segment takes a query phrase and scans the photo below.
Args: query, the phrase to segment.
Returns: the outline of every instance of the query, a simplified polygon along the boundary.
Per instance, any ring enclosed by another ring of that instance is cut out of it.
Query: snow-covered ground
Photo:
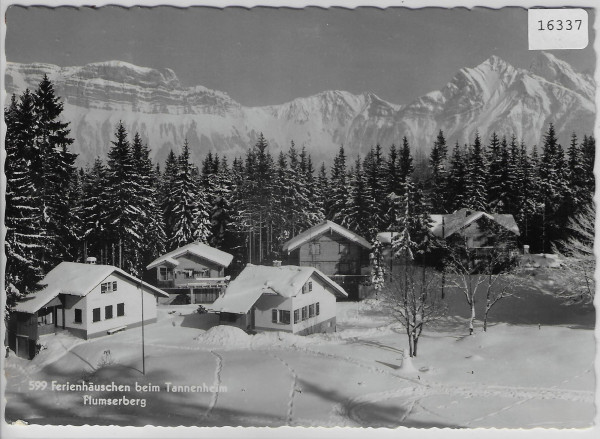
[[[160,306],[158,323],[145,326],[145,376],[142,372],[141,327],[85,342],[66,333],[41,338],[46,347],[32,362],[11,355],[6,361],[6,417],[9,422],[24,420],[30,424],[208,426],[270,426],[477,427],[590,427],[594,417],[594,315],[592,307],[565,307],[547,295],[529,291],[518,299],[508,299],[493,311],[487,334],[478,325],[475,335],[468,336],[466,321],[468,311],[460,296],[448,294],[449,316],[425,331],[419,343],[419,357],[405,361],[406,336],[377,300],[338,303],[338,333],[299,336],[283,333],[249,335],[236,328],[217,326],[215,316],[195,314],[196,305]],[[81,379],[96,384],[129,384],[133,391],[75,392],[29,389],[34,381],[81,383]],[[86,393],[95,398],[144,398],[145,406],[95,406],[83,404]],[[167,392],[167,386],[198,385],[206,392]],[[160,391],[136,392],[135,385],[159,385]]]

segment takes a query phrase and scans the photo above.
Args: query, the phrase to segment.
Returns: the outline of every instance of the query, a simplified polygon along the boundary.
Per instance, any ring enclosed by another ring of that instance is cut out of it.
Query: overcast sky
[[[12,6],[7,11],[6,57],[9,62],[43,62],[66,66],[109,60],[121,60],[148,67],[173,69],[184,85],[201,85],[226,92],[235,100],[247,106],[283,103],[297,97],[308,96],[324,90],[339,89],[357,93],[369,91],[393,103],[403,104],[432,90],[441,88],[462,67],[475,66],[494,54],[519,67],[528,67],[535,53],[527,49],[527,11],[519,8],[505,8],[498,11],[481,8],[470,11],[465,9],[423,9],[419,10],[363,8],[356,10],[309,8],[303,10],[260,8],[250,10],[239,8],[216,9],[199,7],[186,9],[168,7],[127,9],[119,7],[105,7],[97,9],[64,7],[55,9],[40,7],[21,8]],[[590,44],[586,50],[554,51],[555,55],[569,62],[579,71],[593,72],[595,60],[590,32]]]

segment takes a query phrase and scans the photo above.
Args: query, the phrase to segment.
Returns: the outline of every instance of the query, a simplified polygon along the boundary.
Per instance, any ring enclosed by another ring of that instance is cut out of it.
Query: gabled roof
[[[360,245],[369,250],[371,249],[371,245],[367,240],[353,232],[331,221],[327,220],[314,226],[294,237],[285,243],[283,247],[283,251],[291,252],[300,246],[327,232],[333,232],[342,236],[351,241],[355,242]]]
[[[63,294],[84,297],[109,276],[115,272],[135,283],[140,283],[147,289],[157,294],[168,297],[167,293],[157,288],[138,279],[126,272],[116,267],[108,265],[98,265],[69,262],[62,262],[48,273],[39,283],[43,288],[35,292],[28,295],[22,300],[16,304],[15,309],[17,311],[29,313],[34,313],[60,294]]]
[[[283,266],[279,267],[265,266],[257,266],[248,264],[236,279],[230,283],[225,292],[213,304],[206,307],[213,311],[235,313],[241,314],[246,313],[263,294],[276,295],[287,298],[295,296],[310,277],[314,275],[320,279],[336,296],[347,297],[347,293],[336,283],[314,267],[302,266]]]
[[[164,264],[174,267],[179,265],[178,258],[188,253],[225,267],[228,267],[233,258],[233,255],[199,242],[194,242],[178,248],[156,259],[145,268],[148,270]]]
[[[518,226],[511,214],[491,214],[481,211],[471,211],[467,209],[461,209],[451,214],[435,214],[431,216],[433,223],[431,229],[432,233],[437,236],[443,238],[447,238],[462,229],[484,217],[498,224],[516,235],[520,234]]]

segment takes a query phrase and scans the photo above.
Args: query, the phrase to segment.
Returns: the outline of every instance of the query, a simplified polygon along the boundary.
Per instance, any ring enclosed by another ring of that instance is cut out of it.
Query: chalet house
[[[141,325],[155,322],[157,318],[157,302],[159,296],[168,296],[165,292],[136,278],[117,267],[106,265],[98,265],[69,262],[62,262],[48,273],[40,283],[41,289],[27,296],[16,305],[8,323],[8,332],[9,345],[19,356],[29,358],[35,356],[37,342],[40,336],[62,330],[66,330],[81,338],[88,339]]]
[[[450,214],[435,214],[431,215],[432,222],[430,231],[435,237],[445,240],[448,246],[461,245],[470,250],[476,259],[484,258],[493,249],[503,248],[510,252],[516,252],[516,240],[520,233],[513,216],[509,214],[492,214],[481,211],[474,211],[467,209],[462,209]],[[392,243],[399,232],[378,232],[377,239],[382,245],[382,256],[387,271],[391,273],[401,262],[393,257],[392,248]]]
[[[436,236],[450,242],[455,241],[459,239],[465,243],[467,248],[472,249],[479,249],[483,252],[495,246],[504,247],[509,247],[514,246],[516,238],[519,236],[520,232],[514,218],[511,214],[492,214],[481,211],[474,211],[463,208],[451,214],[445,214],[431,215],[432,223],[431,231]]]
[[[224,271],[231,263],[233,256],[228,253],[198,242],[194,242],[172,251],[156,259],[145,268],[153,272],[149,281],[172,295],[184,293],[189,293],[191,303],[209,303],[214,301],[226,286],[228,281]]]
[[[353,232],[331,221],[324,221],[292,238],[284,244],[283,251],[287,255],[286,263],[290,265],[306,266],[313,267],[331,278],[348,292],[349,296],[354,299],[358,298],[359,287],[360,283],[368,278],[369,266],[369,253],[371,249],[371,245],[367,240]]]
[[[347,297],[345,290],[320,271],[313,267],[303,266],[256,266],[248,264],[236,279],[230,283],[226,290],[213,304],[208,306],[209,311],[220,313],[220,324],[236,326],[248,331],[284,331],[302,335],[319,332],[334,332],[336,328],[336,297],[342,298]]]

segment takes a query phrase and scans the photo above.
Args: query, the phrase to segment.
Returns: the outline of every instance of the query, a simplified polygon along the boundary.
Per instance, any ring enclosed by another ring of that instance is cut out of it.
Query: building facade
[[[157,318],[157,307],[158,297],[167,297],[165,292],[134,277],[116,267],[105,265],[95,265],[67,262],[63,262],[49,272],[41,282],[42,289],[27,296],[17,304],[9,320],[8,329],[9,346],[21,357],[32,358],[36,352],[36,346],[40,336],[64,330],[84,339],[94,338],[141,325],[154,323]]]
[[[328,277],[312,267],[287,266],[277,267],[255,266],[249,264],[229,286],[222,296],[209,306],[209,311],[220,313],[220,324],[236,326],[249,332],[274,331],[283,331],[301,335],[320,332],[334,332],[336,328],[336,298],[343,298],[347,296],[346,292]]]
[[[187,294],[189,303],[212,303],[227,285],[229,279],[225,275],[225,270],[231,263],[233,256],[228,253],[198,242],[194,242],[179,248],[160,257],[147,266],[151,276],[146,278],[158,287],[166,291],[172,296]]]
[[[342,286],[351,299],[358,299],[360,285],[368,279],[369,267],[369,253],[372,247],[366,239],[331,221],[325,221],[294,237],[284,244],[283,249],[285,256],[285,263],[289,265],[306,266],[313,267],[320,271]]]

